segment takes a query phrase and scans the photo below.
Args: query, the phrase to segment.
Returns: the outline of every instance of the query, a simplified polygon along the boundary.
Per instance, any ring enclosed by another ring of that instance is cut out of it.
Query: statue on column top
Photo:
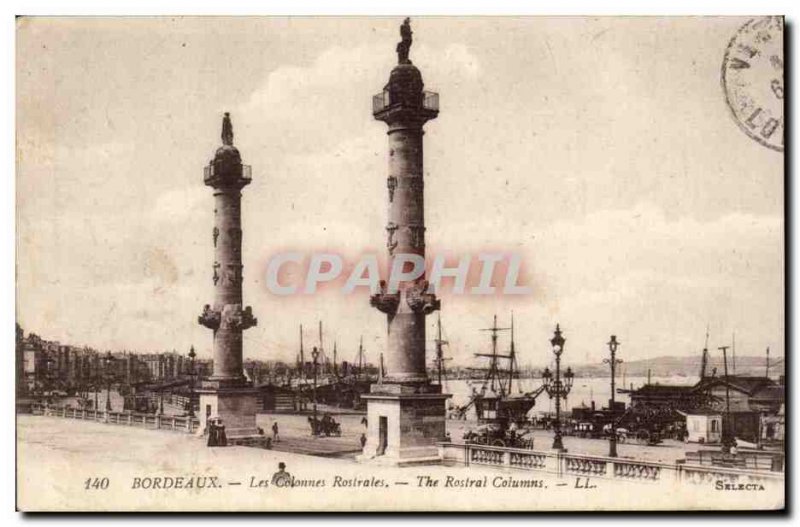
[[[221,136],[223,145],[233,146],[233,133],[232,124],[229,112],[225,112],[222,125],[222,132]]]
[[[397,44],[398,64],[412,64],[408,57],[410,48],[412,43],[412,31],[410,25],[410,18],[406,18],[400,27],[401,41]]]

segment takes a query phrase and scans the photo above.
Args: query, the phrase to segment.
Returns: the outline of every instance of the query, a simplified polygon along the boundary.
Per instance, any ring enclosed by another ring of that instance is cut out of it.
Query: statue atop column
[[[406,18],[400,28],[401,41],[397,44],[398,64],[412,64],[408,57],[412,41],[412,31],[410,25],[410,18]]]
[[[229,112],[225,112],[222,125],[222,132],[221,136],[223,145],[233,146],[233,133],[232,124]]]

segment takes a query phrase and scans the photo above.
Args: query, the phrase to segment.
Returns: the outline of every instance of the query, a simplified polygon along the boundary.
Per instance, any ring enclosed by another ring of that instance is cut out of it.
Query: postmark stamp
[[[768,16],[752,19],[743,25],[730,40],[724,55],[721,80],[727,104],[738,126],[751,138],[770,149],[782,152],[784,148],[784,86],[783,63],[783,16]]]

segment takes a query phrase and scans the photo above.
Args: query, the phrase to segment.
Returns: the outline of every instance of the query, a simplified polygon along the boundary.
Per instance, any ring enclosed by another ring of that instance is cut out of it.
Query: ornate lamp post
[[[318,360],[320,353],[317,347],[314,347],[312,351],[313,367],[313,429],[312,431],[314,436],[318,435],[317,406],[317,374]]]
[[[100,377],[98,373],[94,373],[96,374],[92,378],[92,383],[94,394],[94,410],[96,413],[99,409],[98,395],[101,388]]]
[[[562,440],[560,411],[561,403],[561,398],[566,399],[574,380],[574,374],[569,367],[564,374],[564,382],[561,378],[560,365],[560,358],[564,348],[565,340],[562,335],[559,324],[557,324],[554,336],[550,341],[556,358],[555,379],[547,367],[542,374],[544,388],[551,399],[555,399],[556,409],[556,420],[554,424],[554,440],[552,448],[561,451],[565,451]]]
[[[54,383],[53,380],[55,378],[53,365],[57,362],[48,353],[44,360],[44,373],[41,378],[42,378],[41,388],[43,393],[45,392],[52,391]]]
[[[112,409],[110,399],[110,390],[112,378],[111,366],[114,360],[112,356],[110,351],[108,351],[105,357],[105,370],[107,382],[107,387],[106,410],[109,413]]]
[[[190,383],[189,406],[188,415],[191,419],[195,417],[194,408],[194,395],[195,373],[195,363],[196,353],[194,347],[192,345],[188,354],[190,361]]]
[[[616,365],[624,362],[620,359],[616,359],[616,351],[619,344],[615,335],[611,335],[608,344],[610,352],[610,358],[603,359],[603,363],[610,365],[611,371],[611,396],[610,400],[611,420],[611,433],[609,441],[609,457],[617,457],[617,442],[616,427],[615,404],[615,373]]]
[[[717,348],[723,352],[724,377],[725,387],[725,404],[726,402],[725,418],[723,422],[721,447],[724,454],[730,454],[731,448],[734,442],[730,406],[730,387],[728,374],[727,357],[727,351],[730,346],[722,346]]]

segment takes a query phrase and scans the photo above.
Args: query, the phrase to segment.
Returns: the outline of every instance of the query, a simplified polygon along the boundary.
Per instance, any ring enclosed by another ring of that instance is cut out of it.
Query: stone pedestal
[[[248,387],[238,388],[209,388],[198,390],[200,395],[199,426],[199,432],[205,434],[208,418],[220,418],[225,428],[226,435],[229,441],[242,437],[253,437],[259,435],[256,423],[256,414],[258,410],[258,390]]]
[[[396,384],[379,385],[372,385],[371,394],[361,396],[367,400],[367,415],[368,423],[367,442],[361,455],[357,457],[357,461],[393,465],[429,464],[441,462],[437,444],[445,438],[446,430],[446,401],[452,395],[442,394],[438,385],[427,385],[412,387]]]

